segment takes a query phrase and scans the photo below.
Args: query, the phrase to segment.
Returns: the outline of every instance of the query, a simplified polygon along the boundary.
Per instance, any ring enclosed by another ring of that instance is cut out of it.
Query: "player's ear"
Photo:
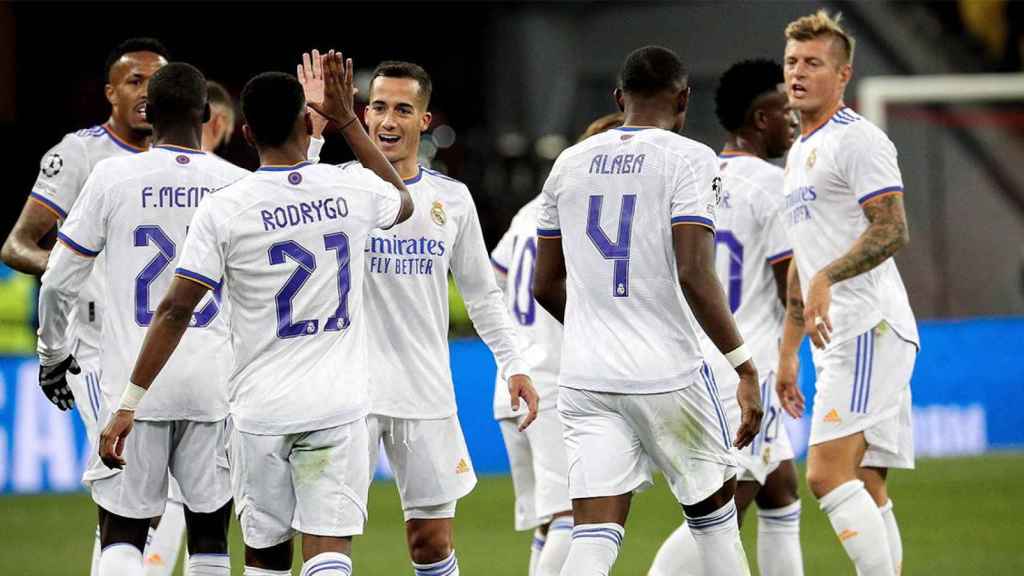
[[[624,103],[623,92],[621,88],[617,88],[613,90],[613,97],[617,105],[620,112],[624,112]]]
[[[243,124],[242,129],[243,135],[246,142],[251,146],[255,147],[256,145],[252,132],[250,128],[247,124]]]
[[[104,86],[105,97],[112,106],[116,105],[116,92],[112,84],[108,83]]]
[[[204,109],[202,119],[202,123],[206,123],[210,121],[211,115],[211,108],[209,102],[205,102]]]
[[[426,132],[430,128],[432,120],[432,114],[429,112],[425,112],[421,117],[421,121],[420,132]]]
[[[683,113],[686,111],[690,94],[690,88],[688,86],[681,90],[677,98],[677,113]]]
[[[768,120],[767,119],[767,112],[762,108],[755,108],[751,113],[751,119],[754,127],[758,130],[763,130],[767,129]]]

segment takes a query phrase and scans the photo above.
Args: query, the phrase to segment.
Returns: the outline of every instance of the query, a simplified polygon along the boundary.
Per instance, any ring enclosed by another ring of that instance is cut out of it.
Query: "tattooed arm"
[[[848,252],[821,270],[811,279],[807,292],[806,311],[804,328],[816,346],[822,349],[830,340],[832,325],[828,314],[831,298],[830,289],[832,285],[872,270],[909,243],[909,233],[901,192],[879,196],[862,206],[870,225],[855,242]]]

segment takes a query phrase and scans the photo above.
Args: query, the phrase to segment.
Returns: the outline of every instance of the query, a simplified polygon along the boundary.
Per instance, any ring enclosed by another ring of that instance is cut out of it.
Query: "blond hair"
[[[788,24],[785,30],[785,36],[787,40],[800,41],[809,41],[825,36],[831,36],[845,60],[844,64],[852,64],[854,55],[855,39],[840,25],[841,13],[836,13],[835,17],[830,16],[825,9],[820,9],[814,14],[802,17]]]
[[[621,111],[616,113],[608,114],[593,121],[579,138],[576,142],[580,142],[591,136],[602,133],[608,130],[622,126],[624,121],[624,115]]]

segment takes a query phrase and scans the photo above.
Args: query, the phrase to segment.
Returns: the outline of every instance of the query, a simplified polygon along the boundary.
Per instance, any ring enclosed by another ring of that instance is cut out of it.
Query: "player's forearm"
[[[685,298],[701,327],[722,354],[731,352],[743,344],[743,339],[736,326],[728,306],[725,294],[712,268],[702,268],[694,270],[679,270],[679,283]]]
[[[508,314],[501,291],[495,286],[483,296],[477,295],[465,299],[466,309],[477,333],[494,355],[504,378],[519,373],[525,373],[527,367],[522,363],[521,352],[516,342],[516,335]]]
[[[848,252],[824,268],[821,272],[832,284],[866,273],[881,264],[909,243],[909,232],[903,211],[902,200],[899,194],[880,198],[865,205],[864,210],[870,222],[869,226],[857,240]]]
[[[788,274],[786,294],[786,310],[784,322],[782,339],[780,345],[780,352],[783,356],[796,355],[804,337],[804,304],[800,285],[800,281],[795,261],[791,261]]]
[[[165,298],[157,308],[151,325],[147,332],[130,379],[137,386],[148,389],[170,358],[188,327],[194,308],[183,303],[177,303]]]
[[[540,305],[560,323],[564,324],[564,320],[566,303],[566,279],[563,277],[559,279],[550,279],[538,277],[534,285],[534,297],[538,304]]]
[[[41,282],[38,313],[39,321],[37,351],[42,365],[50,365],[61,361],[68,355],[67,338],[68,316],[76,301],[80,288],[86,281],[92,269],[94,260],[73,253],[62,245],[58,244],[54,251],[49,267],[42,277]]]
[[[36,276],[40,276],[45,272],[49,255],[49,251],[42,248],[35,242],[25,238],[21,235],[13,233],[8,237],[0,250],[0,257],[6,265],[17,271]]]

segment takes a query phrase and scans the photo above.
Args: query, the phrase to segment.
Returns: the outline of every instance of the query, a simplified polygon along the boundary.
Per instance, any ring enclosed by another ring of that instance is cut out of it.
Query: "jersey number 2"
[[[152,225],[141,225],[134,230],[133,237],[135,247],[145,247],[153,244],[158,248],[158,252],[137,275],[135,283],[135,319],[139,326],[146,327],[151,324],[154,314],[150,307],[150,284],[156,280],[168,267],[174,261],[176,254],[176,246],[172,239],[164,232],[160,226]],[[220,311],[216,300],[220,296],[215,292],[214,298],[194,314],[190,326],[200,328],[208,326]]]
[[[295,296],[305,284],[316,268],[316,258],[313,253],[294,240],[275,243],[269,250],[269,260],[271,265],[282,265],[289,259],[299,264],[275,297],[277,316],[277,337],[287,338],[317,334],[319,325],[319,319],[293,320],[292,313],[292,303]],[[350,320],[348,310],[348,296],[350,289],[350,254],[348,237],[343,231],[323,236],[325,250],[334,250],[338,266],[337,281],[339,303],[333,314],[324,322],[324,331],[338,331],[348,327]]]
[[[612,242],[601,226],[601,213],[604,196],[590,195],[586,230],[588,236],[604,259],[613,261],[613,297],[629,297],[629,269],[630,245],[632,221],[635,209],[636,195],[622,195],[616,242]]]

